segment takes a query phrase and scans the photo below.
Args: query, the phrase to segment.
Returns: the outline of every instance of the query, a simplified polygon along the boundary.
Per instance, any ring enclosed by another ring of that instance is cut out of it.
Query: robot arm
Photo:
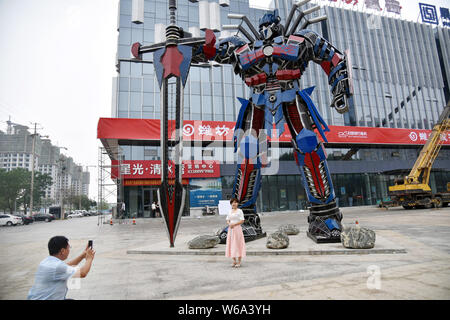
[[[304,44],[306,49],[305,52],[307,61],[311,60],[320,65],[328,76],[328,80],[333,98],[331,105],[333,107],[341,114],[346,112],[353,107],[353,89],[352,76],[351,72],[352,68],[350,60],[349,52],[342,53],[332,45],[325,39],[313,31],[304,29],[294,36],[305,39]]]
[[[234,53],[236,49],[246,45],[246,42],[237,36],[233,36],[229,37],[217,42],[213,31],[207,29],[205,32],[205,44],[194,48],[192,63],[204,63],[210,61],[215,61],[221,64],[231,64],[236,65],[236,57]]]

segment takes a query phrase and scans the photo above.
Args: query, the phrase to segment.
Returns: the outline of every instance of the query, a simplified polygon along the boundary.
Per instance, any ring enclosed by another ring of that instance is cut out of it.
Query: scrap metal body
[[[274,139],[283,134],[286,122],[292,137],[292,145],[310,206],[308,236],[317,242],[339,242],[340,238],[342,215],[335,201],[335,195],[326,159],[325,149],[317,136],[318,132],[327,143],[325,132],[330,131],[310,97],[315,87],[303,89],[300,85],[300,79],[311,61],[320,65],[327,75],[333,99],[330,105],[340,113],[346,113],[352,106],[352,93],[351,65],[348,53],[342,53],[317,33],[305,28],[310,24],[322,21],[326,16],[308,20],[307,15],[318,10],[319,6],[302,11],[298,8],[310,1],[306,0],[294,5],[283,27],[277,10],[266,14],[259,20],[259,31],[242,15],[230,14],[229,18],[242,20],[240,25],[223,27],[238,29],[245,37],[232,36],[217,42],[214,33],[206,29],[204,38],[189,38],[180,28],[176,29],[174,23],[167,28],[167,42],[147,46],[133,45],[132,52],[137,59],[145,52],[154,52],[155,71],[161,88],[162,104],[162,147],[167,148],[167,82],[170,77],[177,78],[177,97],[177,128],[180,128],[182,109],[180,94],[185,82],[190,64],[200,64],[212,61],[233,66],[235,74],[239,75],[250,89],[250,100],[239,98],[241,105],[234,133],[234,146],[239,158],[235,178],[233,194],[240,202],[246,221],[244,225],[246,233],[256,238],[264,235],[256,208],[256,201],[261,185],[261,170],[267,163],[267,136]],[[181,202],[184,192],[178,167],[174,188],[170,185],[165,167],[159,194],[161,208],[166,221],[172,247],[182,208]],[[167,163],[167,152],[163,151],[162,164]],[[181,147],[181,136],[174,142]],[[245,21],[250,32],[242,26]],[[301,21],[305,22],[297,29]]]
[[[327,142],[325,133],[329,128],[315,106],[310,97],[315,87],[301,89],[300,80],[311,60],[320,65],[328,77],[333,99],[331,106],[341,113],[347,112],[352,106],[352,89],[351,68],[348,53],[342,53],[316,32],[306,29],[307,24],[322,21],[325,17],[306,21],[297,32],[298,23],[309,13],[316,11],[318,7],[299,12],[291,28],[288,27],[301,3],[292,9],[285,26],[281,25],[278,10],[266,14],[259,20],[259,33],[242,15],[229,15],[229,18],[240,19],[247,24],[251,32],[246,31],[242,25],[227,27],[237,29],[242,32],[246,39],[235,36],[224,39],[212,46],[213,40],[197,48],[192,59],[192,63],[200,63],[212,60],[222,64],[232,64],[235,73],[241,77],[250,90],[250,99],[239,98],[241,105],[235,128],[234,143],[238,158],[233,194],[240,202],[240,207],[244,212],[246,224],[255,230],[257,235],[263,234],[259,216],[256,212],[256,202],[261,185],[261,170],[267,163],[267,136],[276,140],[284,131],[286,122],[291,135],[295,159],[300,171],[310,208],[308,236],[317,242],[339,242],[340,238],[342,215],[335,201],[335,194],[327,164],[325,150],[317,135]]]

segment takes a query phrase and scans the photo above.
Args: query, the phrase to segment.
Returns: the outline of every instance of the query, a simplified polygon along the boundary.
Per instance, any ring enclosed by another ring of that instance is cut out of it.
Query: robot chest
[[[299,47],[294,44],[268,45],[261,48],[254,50],[250,50],[248,44],[241,48],[236,51],[236,55],[238,59],[240,65],[243,71],[249,70],[253,66],[257,65],[259,66],[263,66],[267,64],[272,63],[274,59],[292,61],[298,60],[297,59],[299,51]]]

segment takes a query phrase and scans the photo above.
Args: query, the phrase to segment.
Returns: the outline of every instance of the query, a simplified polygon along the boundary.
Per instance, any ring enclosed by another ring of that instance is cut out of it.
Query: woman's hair
[[[50,239],[48,243],[49,254],[51,255],[55,255],[59,253],[62,248],[67,248],[68,244],[68,240],[66,237],[62,236],[55,236]]]
[[[232,202],[237,202],[239,205],[239,202],[237,198],[231,198],[230,200],[230,204],[234,203]]]

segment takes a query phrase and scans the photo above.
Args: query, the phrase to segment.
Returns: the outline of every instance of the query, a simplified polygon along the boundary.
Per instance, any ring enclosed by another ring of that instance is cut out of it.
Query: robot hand
[[[348,79],[342,79],[342,80],[338,82],[334,91],[333,92],[333,99],[331,105],[332,108],[335,108],[338,113],[342,114],[349,111],[349,108],[353,106],[353,100],[351,90],[348,89],[349,87]]]

